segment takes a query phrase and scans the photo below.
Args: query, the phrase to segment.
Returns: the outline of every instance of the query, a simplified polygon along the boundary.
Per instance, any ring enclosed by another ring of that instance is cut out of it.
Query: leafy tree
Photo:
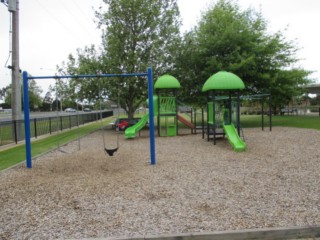
[[[61,107],[61,103],[58,99],[54,99],[52,103],[52,111],[60,111]]]
[[[37,85],[36,81],[32,79],[32,80],[29,81],[29,99],[30,109],[32,110],[36,110],[40,108],[42,104],[42,99],[41,94],[43,91],[40,86]]]
[[[62,65],[58,69],[59,74],[64,75],[70,75],[93,74],[101,72],[101,69],[106,67],[99,61],[100,57],[99,54],[96,50],[94,45],[90,47],[86,47],[83,49],[77,49],[77,59],[71,53],[68,57],[68,63],[63,62]],[[103,86],[102,84],[103,80],[98,78],[88,78],[84,79],[78,78],[68,80],[69,85],[63,85],[64,95],[68,95],[68,98],[74,101],[93,103],[99,101],[101,93],[100,90]],[[61,89],[61,82],[58,82],[58,93]],[[52,90],[55,91],[55,89]]]
[[[67,64],[66,62],[62,68],[68,72],[77,74],[84,73],[128,73],[145,72],[149,66],[153,67],[155,77],[165,73],[174,66],[177,46],[179,39],[179,12],[176,0],[104,0],[108,7],[106,12],[102,11],[95,13],[99,22],[99,26],[102,30],[102,45],[99,51],[92,47],[87,47],[83,51],[79,50],[76,58],[70,55]],[[135,109],[147,98],[147,82],[145,78],[139,77],[131,77],[133,78],[95,79],[90,79],[83,81],[77,79],[71,80],[71,86],[81,99],[84,99],[96,101],[100,98],[107,98],[117,103],[119,98],[120,106],[125,109],[129,118],[133,117]]]
[[[43,99],[41,110],[44,111],[52,111],[52,106],[54,98],[53,99],[52,93],[49,89],[45,95]]]
[[[309,82],[305,79],[306,71],[299,69],[292,69],[290,70],[284,70],[278,71],[276,77],[276,81],[273,82],[271,88],[272,100],[272,104],[274,108],[274,112],[280,112],[280,109],[288,105],[293,98],[297,96],[302,96],[305,92],[305,88],[299,87],[304,85]]]
[[[231,1],[224,0],[220,0],[203,14],[202,18],[198,26],[185,35],[181,46],[175,74],[178,78],[182,80],[181,84],[184,88],[183,96],[186,101],[195,102],[201,105],[205,102],[197,96],[203,96],[201,89],[205,81],[213,74],[222,70],[233,72],[243,79],[245,83],[247,93],[253,94],[264,93],[271,93],[273,96],[273,107],[279,107],[291,97],[301,93],[300,87],[304,84],[308,82],[307,77],[310,72],[294,67],[298,60],[296,56],[297,48],[294,42],[286,40],[282,32],[278,32],[273,34],[268,32],[266,20],[262,17],[261,13],[254,11],[253,9],[241,10],[237,4]]]
[[[12,107],[6,103],[1,103],[0,106],[1,107],[4,109],[9,109]]]
[[[11,84],[7,86],[2,88],[1,90],[0,88],[0,100],[3,100],[4,102],[0,104],[0,108],[6,109],[10,109],[11,107]]]
[[[11,109],[12,95],[12,84],[9,84],[9,85],[2,89],[3,94],[2,96],[4,99],[5,105],[6,103],[8,107],[9,105]]]
[[[8,92],[11,87],[11,85],[9,85],[1,89],[0,90],[0,100],[4,100],[5,99],[7,94],[8,94]]]
[[[43,102],[51,104],[53,102],[53,98],[52,93],[53,92],[49,91],[45,94],[44,100],[43,98]]]
[[[41,96],[42,90],[40,86],[38,86],[35,80],[30,80],[29,83],[29,99],[30,109],[33,110],[39,109],[40,106],[41,108],[42,102],[42,98]],[[9,106],[11,106],[12,98],[12,84],[9,84],[8,86],[4,88],[5,90],[5,100],[4,98],[5,103]]]
[[[55,95],[54,98],[57,99],[58,99],[58,105],[60,110],[63,111],[63,109],[67,108],[68,107],[74,107],[75,104],[76,106],[75,100],[75,96],[73,92],[72,93],[72,88],[69,87],[69,81],[61,78],[57,78],[55,79],[55,83],[54,85],[50,85],[49,88],[50,93]],[[57,104],[51,106],[56,110]],[[60,75],[66,75],[66,73],[62,72],[64,73]],[[70,102],[71,104],[73,106],[70,106]]]

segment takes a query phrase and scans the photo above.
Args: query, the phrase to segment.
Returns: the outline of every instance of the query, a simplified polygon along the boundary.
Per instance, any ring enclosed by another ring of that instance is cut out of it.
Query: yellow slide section
[[[233,124],[229,124],[231,125],[223,125],[223,127],[228,139],[234,150],[235,151],[239,152],[241,151],[245,151],[246,149],[246,144],[239,136]]]

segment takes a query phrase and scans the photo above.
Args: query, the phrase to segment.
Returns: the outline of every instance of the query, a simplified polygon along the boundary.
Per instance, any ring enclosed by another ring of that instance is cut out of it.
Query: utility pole
[[[22,119],[21,90],[21,77],[19,59],[19,0],[9,0],[8,3],[8,10],[11,12],[12,16],[12,63],[11,67],[12,77],[12,120],[16,121]],[[20,131],[17,131],[19,136]]]

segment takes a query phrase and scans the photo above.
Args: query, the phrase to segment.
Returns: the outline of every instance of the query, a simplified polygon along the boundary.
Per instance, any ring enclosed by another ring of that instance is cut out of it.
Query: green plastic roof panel
[[[181,87],[179,81],[174,77],[170,75],[166,74],[158,78],[155,83],[154,88],[157,89],[176,89]]]
[[[219,71],[219,72],[213,75],[207,80],[203,86],[202,91],[204,92],[212,90],[238,90],[246,88],[242,80],[236,75],[232,73],[224,71]]]

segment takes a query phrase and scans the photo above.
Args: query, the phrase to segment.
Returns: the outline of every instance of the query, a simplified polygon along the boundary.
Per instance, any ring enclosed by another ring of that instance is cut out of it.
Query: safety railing
[[[175,97],[159,97],[159,110],[160,114],[170,113],[174,113],[176,112],[176,108]]]

